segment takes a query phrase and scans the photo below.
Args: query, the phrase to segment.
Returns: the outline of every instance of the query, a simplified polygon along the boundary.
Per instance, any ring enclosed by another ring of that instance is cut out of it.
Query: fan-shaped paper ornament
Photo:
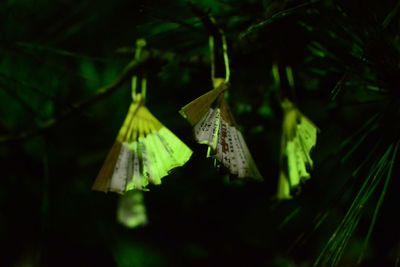
[[[223,168],[229,171],[231,177],[238,178],[249,178],[262,179],[260,174],[246,144],[225,98],[225,93],[229,86],[229,68],[225,37],[221,33],[224,52],[226,78],[215,78],[215,67],[213,55],[214,51],[213,43],[213,37],[210,37],[210,41],[212,69],[212,78],[214,89],[201,96],[183,107],[180,111],[181,115],[194,127],[194,134],[197,142],[201,144],[206,144],[209,146],[208,155],[213,155]]]
[[[130,106],[128,113],[115,141],[93,185],[92,189],[105,192],[110,191],[121,193],[135,189],[144,190],[149,183],[156,184],[161,184],[161,178],[169,174],[172,169],[183,165],[190,159],[192,152],[184,143],[154,117],[144,104],[146,88],[146,79],[142,79],[142,93],[136,94],[137,77],[135,75],[132,80],[132,93],[133,101]]]
[[[117,212],[117,220],[127,228],[134,228],[140,226],[147,225],[147,217],[146,208],[144,204],[144,200],[143,192],[138,190],[131,190],[120,196]]]
[[[310,177],[309,169],[313,167],[313,161],[311,158],[310,153],[316,142],[318,128],[306,117],[302,114],[290,100],[285,99],[281,102],[283,110],[283,121],[281,143],[281,151],[280,162],[281,166],[280,175],[278,183],[278,190],[277,197],[280,199],[290,199],[302,182],[309,179]]]

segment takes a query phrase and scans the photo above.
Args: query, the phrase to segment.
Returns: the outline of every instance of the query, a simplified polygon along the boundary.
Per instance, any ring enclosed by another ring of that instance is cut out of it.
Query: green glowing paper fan
[[[313,161],[310,156],[311,149],[315,146],[316,142],[318,128],[296,108],[294,104],[286,98],[281,102],[284,114],[283,119],[281,146],[281,154],[280,158],[281,168],[279,180],[277,197],[280,199],[287,199],[291,198],[292,193],[298,189],[301,183],[310,178],[310,175],[308,169],[313,167]]]
[[[167,175],[174,168],[184,165],[190,158],[192,151],[177,137],[154,117],[146,107],[144,103],[146,88],[146,79],[142,79],[142,93],[136,94],[137,77],[135,75],[132,80],[132,91],[133,101],[115,142],[104,163],[91,189],[105,192],[110,191],[121,193],[134,189],[139,189],[143,190],[149,183],[156,184],[161,184],[161,178]]]
[[[147,225],[147,217],[146,208],[143,199],[144,199],[143,192],[138,190],[131,190],[120,196],[117,212],[117,221],[124,225],[125,227],[130,228],[134,228],[140,226]]]
[[[136,103],[132,103],[125,121],[111,150],[108,155],[104,164],[93,186],[93,190],[106,191],[112,191],[122,193],[128,190],[135,189],[144,189],[150,183],[157,184],[161,184],[161,178],[167,175],[171,169],[184,165],[193,152],[179,139],[170,131],[158,121],[141,102]]]

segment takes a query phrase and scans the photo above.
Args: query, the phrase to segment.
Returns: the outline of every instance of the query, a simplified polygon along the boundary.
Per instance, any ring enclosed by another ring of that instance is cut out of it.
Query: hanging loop
[[[221,39],[222,48],[223,56],[225,71],[225,77],[224,81],[225,83],[229,82],[230,76],[230,70],[227,44],[226,37],[223,31],[223,30],[218,27],[214,18],[210,17],[211,22],[212,22],[217,30],[218,34]],[[215,46],[215,37],[217,36],[211,35],[210,34],[209,41],[210,54],[211,68],[211,76],[214,88],[215,87],[217,87],[222,81],[222,79],[216,77],[216,61],[215,57],[217,50]]]
[[[134,102],[140,101],[145,99],[146,91],[147,80],[144,78],[142,78],[141,83],[141,92],[137,94],[137,88],[139,84],[139,80],[137,75],[133,75],[132,78],[131,82],[132,98]],[[145,47],[146,43],[145,39],[139,38],[136,42],[134,59],[136,62],[140,60],[143,47]]]

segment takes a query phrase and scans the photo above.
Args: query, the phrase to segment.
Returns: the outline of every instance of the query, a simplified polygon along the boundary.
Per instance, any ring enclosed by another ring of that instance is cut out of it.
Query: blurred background
[[[279,267],[312,266],[319,257],[326,259],[338,250],[334,246],[324,254],[323,250],[353,203],[359,208],[332,242],[341,243],[340,234],[349,235],[337,266],[356,266],[361,253],[364,259],[359,266],[399,266],[398,172],[399,110],[399,55],[400,50],[398,1],[386,1],[214,0],[192,1],[175,0],[127,1],[5,0],[0,2],[0,237],[3,249],[0,255],[0,266],[26,267],[31,266],[119,266],[275,266]],[[161,186],[150,186],[144,197],[148,219],[147,226],[129,229],[116,221],[119,194],[91,192],[91,186],[121,126],[131,101],[130,78],[100,98],[98,93],[119,78],[134,55],[134,45],[137,38],[146,38],[148,48],[159,53],[142,66],[141,72],[146,73],[148,81],[146,105],[158,119],[195,151],[190,161],[164,178]],[[265,181],[231,181],[216,170],[212,159],[206,157],[206,146],[195,143],[191,127],[178,113],[181,107],[211,89],[208,43],[209,32],[193,9],[193,5],[214,17],[227,36],[231,65],[230,105],[260,171]],[[311,179],[303,186],[299,195],[288,201],[276,201],[282,116],[280,99],[289,97],[320,130],[313,154],[314,166]],[[374,177],[374,186],[365,185],[366,177]],[[382,173],[369,167],[375,164],[382,166]],[[358,193],[363,202],[354,202]],[[330,266],[319,261],[318,266]]]

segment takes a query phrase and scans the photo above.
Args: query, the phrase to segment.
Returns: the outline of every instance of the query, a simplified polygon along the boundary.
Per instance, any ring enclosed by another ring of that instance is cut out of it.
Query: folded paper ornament
[[[145,190],[149,183],[156,184],[160,184],[163,177],[169,174],[172,169],[184,165],[192,155],[192,151],[176,136],[152,115],[145,105],[146,85],[146,79],[142,79],[141,86],[142,93],[136,93],[136,88],[138,83],[138,79],[135,75],[132,79],[132,95],[133,101],[130,106],[128,113],[115,141],[91,189],[105,192],[110,191],[121,193],[134,189]],[[137,52],[135,58],[139,57]]]
[[[120,196],[117,211],[117,221],[123,225],[128,228],[135,228],[141,226],[146,225],[148,221],[147,218],[146,208],[144,204],[144,199],[143,192],[138,190],[131,190]]]
[[[225,78],[216,77],[216,66],[215,57],[218,53],[215,47],[215,36],[210,36],[209,41],[211,68],[211,78],[213,85],[213,89],[189,103],[180,110],[181,115],[188,120],[190,124],[194,127],[194,135],[198,143],[208,145],[208,156],[213,156],[216,160],[218,169],[229,172],[231,178],[246,178],[263,179],[259,172],[235,120],[231,112],[225,97],[229,85],[230,69],[226,38],[222,30],[216,24],[215,20],[211,20],[218,33],[218,36],[221,40],[223,57],[225,69]]]
[[[302,183],[310,178],[309,168],[310,170],[313,166],[313,161],[310,155],[311,150],[315,146],[317,138],[317,133],[318,129],[308,118],[304,116],[290,100],[284,99],[281,104],[283,109],[283,119],[281,143],[281,151],[280,162],[281,168],[279,178],[277,195],[278,199],[289,199],[299,190]]]
[[[98,176],[95,181],[92,189],[105,192],[110,191],[121,193],[134,189],[145,189],[149,183],[156,184],[161,184],[161,178],[169,174],[172,169],[183,165],[190,159],[192,152],[183,142],[153,116],[144,104],[143,100],[139,94],[131,105],[127,116],[112,147]]]
[[[201,144],[206,144],[209,146],[208,155],[215,157],[221,167],[227,170],[232,178],[249,178],[262,179],[260,174],[246,144],[242,135],[226,101],[224,94],[229,85],[226,80],[216,78],[214,81],[214,89],[194,100],[182,108],[180,112],[183,117],[187,119],[194,128],[194,134],[197,142]]]

